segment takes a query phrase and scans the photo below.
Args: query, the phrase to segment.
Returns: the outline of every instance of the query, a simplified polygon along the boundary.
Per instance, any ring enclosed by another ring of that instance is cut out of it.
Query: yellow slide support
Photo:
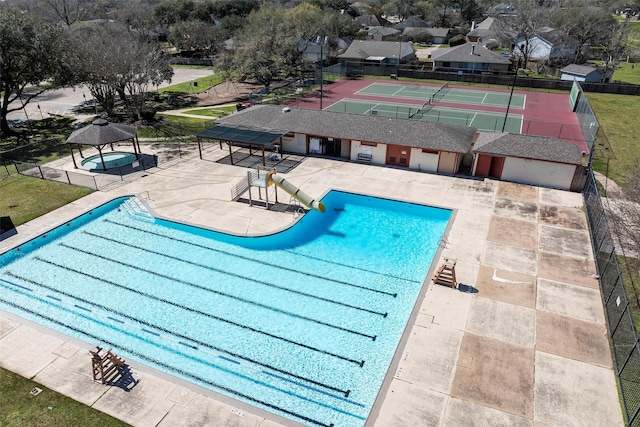
[[[325,212],[325,205],[321,202],[319,202],[300,190],[299,188],[287,181],[273,172],[270,172],[268,176],[268,185],[274,184],[311,209],[317,210],[321,212]]]

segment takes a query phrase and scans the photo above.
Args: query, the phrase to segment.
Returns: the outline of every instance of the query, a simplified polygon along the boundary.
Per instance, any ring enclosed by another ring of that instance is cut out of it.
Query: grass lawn
[[[206,117],[213,117],[217,118],[228,115],[237,110],[235,106],[225,106],[223,107],[219,106],[215,106],[217,107],[199,108],[190,110],[182,111],[187,114],[198,115]]]
[[[205,116],[201,119],[175,116],[159,113],[156,115],[163,118],[163,123],[155,126],[149,126],[139,127],[137,132],[138,138],[167,138],[189,136],[194,135],[216,124],[210,118]]]
[[[191,94],[204,92],[214,86],[223,82],[223,78],[219,75],[212,75],[185,82],[159,89],[159,93],[176,93]]]
[[[633,84],[640,85],[640,64],[633,64],[624,62],[619,64],[619,66],[614,72],[612,80],[627,83]]]
[[[89,194],[94,190],[88,188],[20,175],[13,175],[0,181],[0,210],[3,216],[10,216],[13,224],[17,226],[47,213]]]
[[[613,155],[609,155],[608,174],[609,178],[616,182],[624,189],[628,188],[628,180],[631,170],[635,167],[635,163],[640,157],[640,135],[638,131],[638,111],[640,111],[640,96],[630,96],[595,93],[586,93],[587,98],[596,116],[601,127],[608,139]],[[607,158],[602,155],[602,150],[596,150],[594,154],[593,169],[602,173],[607,173]]]
[[[108,415],[51,390],[33,381],[24,378],[10,371],[0,368],[0,426],[13,427],[61,427],[92,426],[111,427],[128,425]],[[35,396],[29,393],[36,387],[40,388],[42,392]]]

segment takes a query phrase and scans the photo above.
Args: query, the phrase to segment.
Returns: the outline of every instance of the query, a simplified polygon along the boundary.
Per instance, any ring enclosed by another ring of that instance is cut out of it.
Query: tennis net
[[[439,101],[445,96],[449,89],[449,81],[447,81],[442,87],[431,96],[431,101],[433,102],[437,102]]]
[[[428,113],[433,107],[431,100],[432,99],[428,99],[421,107],[419,107],[416,111],[409,115],[409,118],[414,118],[416,115],[420,114],[420,118],[424,117],[424,115]]]

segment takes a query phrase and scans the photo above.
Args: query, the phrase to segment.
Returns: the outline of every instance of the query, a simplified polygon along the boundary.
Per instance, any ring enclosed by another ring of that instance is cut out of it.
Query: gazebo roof
[[[136,134],[136,128],[132,126],[114,123],[111,123],[103,119],[96,119],[90,125],[74,131],[67,139],[67,144],[76,144],[97,146],[135,138]]]

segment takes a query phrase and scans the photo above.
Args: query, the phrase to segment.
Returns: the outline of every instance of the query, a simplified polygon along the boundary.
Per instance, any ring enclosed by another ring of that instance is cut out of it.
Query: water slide
[[[325,205],[303,192],[297,187],[278,175],[271,171],[268,176],[268,185],[274,184],[311,209],[317,210],[321,212],[325,212]]]

